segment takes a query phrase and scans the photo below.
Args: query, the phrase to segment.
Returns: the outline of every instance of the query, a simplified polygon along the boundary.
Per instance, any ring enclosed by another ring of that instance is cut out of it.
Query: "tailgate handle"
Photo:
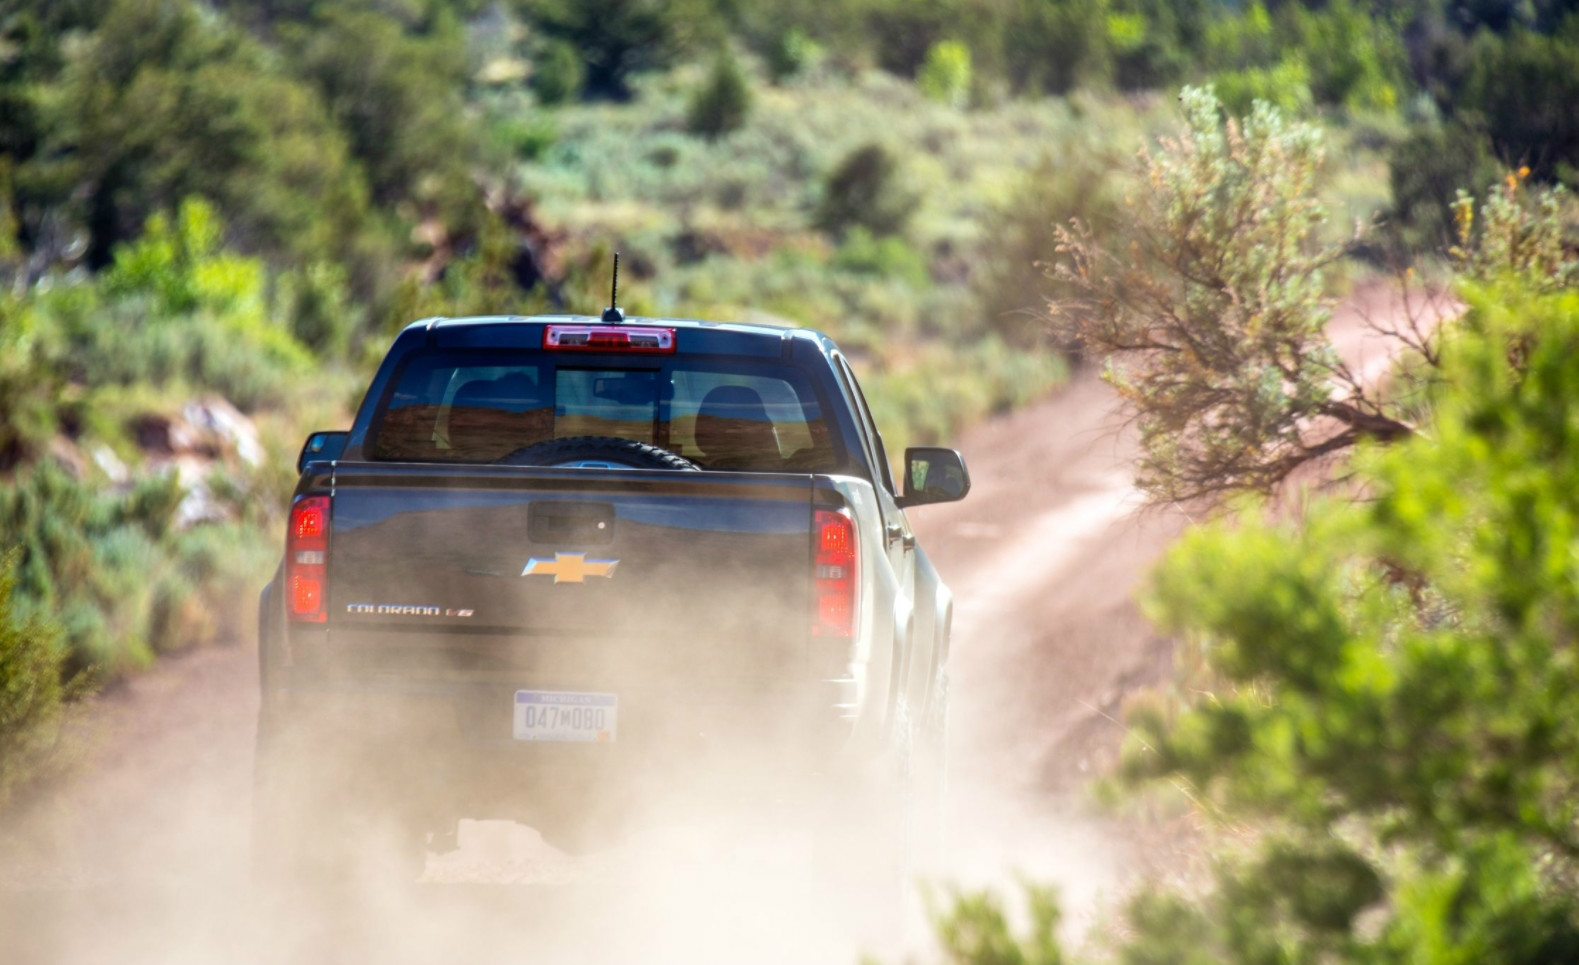
[[[590,546],[604,545],[613,542],[616,515],[613,504],[604,502],[535,501],[530,504],[528,515],[528,537],[532,542]]]

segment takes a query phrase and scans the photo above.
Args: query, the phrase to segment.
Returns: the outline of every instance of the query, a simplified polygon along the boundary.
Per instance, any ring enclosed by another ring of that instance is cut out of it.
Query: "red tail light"
[[[814,595],[813,635],[824,637],[852,637],[855,631],[857,611],[857,570],[858,560],[855,529],[851,517],[842,512],[819,510],[815,513]]]
[[[298,500],[292,508],[288,528],[285,567],[286,609],[290,621],[326,623],[327,552],[330,512],[330,502],[327,496],[308,496]]]

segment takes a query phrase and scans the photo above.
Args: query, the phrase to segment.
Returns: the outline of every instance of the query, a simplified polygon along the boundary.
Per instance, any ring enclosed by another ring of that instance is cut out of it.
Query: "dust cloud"
[[[664,818],[605,849],[578,856],[558,851],[527,826],[504,821],[462,821],[455,851],[429,855],[419,879],[402,881],[377,862],[352,867],[349,877],[275,884],[253,877],[246,798],[222,802],[198,779],[189,787],[152,786],[143,791],[180,820],[178,827],[152,828],[141,842],[100,828],[71,828],[61,812],[29,815],[35,834],[70,833],[104,852],[62,859],[35,837],[32,851],[56,862],[53,866],[12,864],[0,884],[0,961],[22,963],[266,963],[410,962],[760,963],[857,962],[863,955],[893,963],[930,958],[920,880],[1008,887],[1013,873],[1062,882],[1075,906],[1088,905],[1116,881],[1107,834],[978,786],[950,796],[949,836],[957,842],[940,861],[902,876],[892,872],[890,814],[867,821],[797,820],[794,814],[720,807]],[[29,851],[13,841],[6,853],[13,860]]]
[[[429,854],[419,876],[405,879],[374,861],[343,879],[276,884],[254,879],[251,833],[252,760],[257,708],[257,654],[250,644],[207,650],[169,661],[91,704],[95,746],[80,774],[26,809],[0,818],[0,962],[141,965],[381,962],[771,963],[936,961],[921,886],[1013,889],[1021,877],[1060,886],[1070,935],[1080,935],[1144,862],[1131,830],[1085,805],[1084,782],[1110,758],[1119,736],[1109,723],[1125,688],[1159,678],[1158,644],[1133,611],[1133,583],[1178,527],[1176,521],[1138,518],[1116,468],[1128,451],[1110,441],[1111,399],[1099,384],[1082,382],[1054,399],[984,427],[961,443],[978,484],[970,500],[915,513],[922,543],[956,593],[946,795],[940,848],[928,857],[896,847],[907,818],[890,800],[843,794],[836,781],[795,788],[767,803],[721,798],[653,814],[607,847],[584,854],[565,854],[524,824],[463,820],[452,851]]]

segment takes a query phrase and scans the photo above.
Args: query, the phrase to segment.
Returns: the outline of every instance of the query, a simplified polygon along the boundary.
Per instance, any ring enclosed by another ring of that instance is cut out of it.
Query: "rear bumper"
[[[385,675],[324,674],[300,668],[279,668],[266,694],[260,730],[265,740],[287,729],[298,739],[293,745],[317,757],[340,760],[406,803],[467,817],[531,820],[544,808],[619,807],[631,801],[685,805],[688,800],[770,796],[855,766],[864,758],[851,739],[851,724],[838,713],[843,689],[838,684],[599,687],[591,681],[564,682],[405,678]],[[618,731],[611,743],[520,742],[513,737],[514,691],[528,688],[611,692],[619,698]]]

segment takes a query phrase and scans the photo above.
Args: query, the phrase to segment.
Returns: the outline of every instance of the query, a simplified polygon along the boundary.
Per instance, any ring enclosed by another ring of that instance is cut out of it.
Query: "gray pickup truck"
[[[831,339],[812,331],[685,320],[622,318],[573,316],[438,318],[413,323],[394,340],[348,432],[313,433],[302,450],[283,562],[260,599],[261,687],[255,808],[256,853],[274,866],[332,858],[354,828],[389,828],[412,859],[446,844],[461,817],[518,819],[567,849],[601,839],[649,802],[771,786],[775,777],[842,782],[863,768],[930,783],[940,765],[952,599],[906,519],[910,507],[964,498],[970,481],[958,453],[937,447],[906,450],[901,488],[850,365]]]

